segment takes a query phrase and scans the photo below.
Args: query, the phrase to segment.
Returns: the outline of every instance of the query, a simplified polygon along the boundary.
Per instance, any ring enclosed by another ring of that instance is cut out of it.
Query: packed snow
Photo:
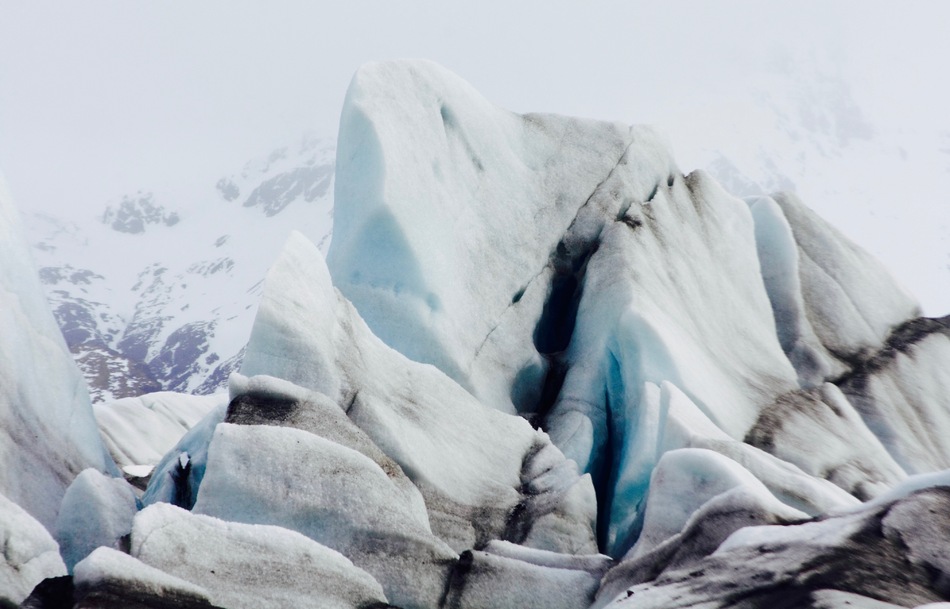
[[[16,606],[28,596],[35,586],[45,579],[66,575],[66,569],[56,542],[42,524],[35,519],[21,507],[0,493],[0,546],[2,550],[2,562],[0,562],[0,602]]]

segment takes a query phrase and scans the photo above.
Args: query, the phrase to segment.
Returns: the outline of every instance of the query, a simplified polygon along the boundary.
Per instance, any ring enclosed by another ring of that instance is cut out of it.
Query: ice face
[[[414,362],[383,344],[368,328],[351,304],[334,290],[320,252],[300,235],[293,235],[269,274],[242,370],[243,374],[276,376],[326,396],[344,410],[348,418],[403,470],[424,495],[433,530],[455,548],[468,548],[495,538],[511,539],[546,549],[588,553],[597,549],[593,537],[594,501],[590,479],[579,476],[573,463],[566,460],[543,433],[533,429],[524,419],[488,408],[435,367]]]
[[[169,392],[156,392],[133,398],[125,398],[110,402],[93,404],[93,408],[101,433],[110,453],[118,465],[124,469],[129,466],[156,465],[175,444],[211,410],[225,401],[223,395],[198,396]]]
[[[198,490],[205,471],[208,447],[215,428],[226,416],[227,402],[219,404],[181,438],[154,468],[147,488],[141,499],[143,506],[158,502],[165,502],[191,509],[197,497]]]
[[[227,522],[207,516],[197,515],[171,505],[159,503],[145,509],[136,516],[132,532],[130,554],[141,562],[206,589],[215,605],[238,609],[250,609],[264,606],[288,609],[309,606],[343,609],[379,604],[385,606],[386,599],[378,583],[369,575],[356,567],[344,556],[298,533],[278,527]]]
[[[100,546],[119,548],[131,531],[133,518],[138,509],[138,503],[132,488],[124,479],[108,477],[94,469],[87,469],[78,475],[65,493],[55,529],[55,534],[66,566],[71,572],[76,564]]]
[[[219,424],[209,449],[209,459],[194,511],[232,521],[253,524],[272,524],[297,531],[327,547],[336,549],[379,581],[390,600],[400,606],[424,607],[436,605],[457,554],[431,533],[423,506],[396,500],[399,494],[385,472],[374,462],[360,453],[305,431],[285,427]]]
[[[544,115],[518,116],[492,105],[461,79],[431,62],[389,62],[364,65],[353,78],[341,116],[335,200],[339,201],[328,260],[335,286],[355,305],[375,335],[411,359],[435,365],[488,405],[508,412],[536,410],[546,365],[531,340],[546,300],[551,269],[547,267],[561,237],[591,193],[623,155],[633,136],[629,128],[618,124]]]
[[[76,565],[73,580],[77,604],[95,603],[99,606],[129,606],[137,602],[149,606],[153,603],[159,606],[168,602],[186,609],[213,609],[208,592],[199,586],[150,566],[121,551],[106,547],[100,547]]]
[[[0,337],[0,421],[3,432],[0,436],[0,492],[25,509],[47,527],[52,528],[62,496],[70,482],[79,472],[88,467],[117,474],[118,470],[106,452],[100,439],[84,382],[69,353],[44,296],[26,246],[22,239],[17,214],[10,201],[5,184],[0,176]]]
[[[36,585],[46,578],[61,576],[66,574],[66,568],[59,554],[59,549],[56,542],[42,525],[22,508],[0,494],[0,545],[3,549],[0,559],[0,601],[17,606],[27,597]]]
[[[294,233],[268,275],[242,368],[212,411],[160,459],[138,514],[122,483],[90,472],[69,488],[60,519],[63,551],[71,565],[96,544],[121,546],[131,518],[130,561],[103,550],[79,563],[77,578],[93,584],[180,590],[199,606],[284,606],[432,608],[726,606],[748,602],[818,607],[890,597],[906,606],[946,598],[946,473],[904,481],[906,474],[948,467],[948,319],[915,319],[916,307],[875,264],[791,197],[735,200],[701,171],[682,176],[656,131],[582,120],[507,113],[491,106],[458,79],[426,61],[366,66],[354,79],[343,113],[337,198],[341,232],[328,268],[316,246]],[[129,462],[152,459],[138,442],[144,423],[133,418],[127,438],[118,418],[103,427],[116,433],[110,447]],[[150,411],[185,398],[152,396],[137,404]]]

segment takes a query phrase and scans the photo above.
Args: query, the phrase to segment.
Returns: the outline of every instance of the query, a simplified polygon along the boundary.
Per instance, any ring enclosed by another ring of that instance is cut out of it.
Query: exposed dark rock
[[[180,220],[178,214],[174,212],[166,212],[163,206],[156,204],[152,193],[140,193],[133,197],[125,196],[116,208],[109,206],[102,218],[103,223],[110,225],[116,231],[132,234],[139,234],[145,232],[147,225],[164,224],[169,227],[175,224]]]
[[[243,205],[247,207],[260,207],[267,216],[274,216],[296,199],[301,198],[306,202],[311,202],[322,196],[328,191],[334,171],[334,165],[313,165],[315,166],[300,167],[273,177],[263,182],[252,191]]]
[[[900,500],[853,515],[829,518],[764,532],[753,541],[728,547],[684,567],[659,567],[649,572],[624,563],[607,576],[606,583],[626,578],[632,585],[625,591],[606,584],[596,606],[604,606],[616,592],[619,598],[626,594],[630,600],[616,604],[617,608],[672,609],[699,606],[721,609],[817,608],[825,591],[835,591],[905,607],[911,607],[950,599],[950,493],[950,487],[934,487],[920,491]]]
[[[72,609],[74,605],[73,576],[62,576],[58,577],[45,579],[36,586],[31,594],[19,605],[20,609]]]

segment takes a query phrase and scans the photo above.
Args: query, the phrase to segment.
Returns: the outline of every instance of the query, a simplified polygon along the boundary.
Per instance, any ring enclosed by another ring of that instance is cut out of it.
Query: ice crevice
[[[803,607],[829,607],[835,599],[887,598],[902,590],[885,582],[911,570],[915,589],[904,593],[907,607],[947,596],[946,517],[950,495],[945,487],[949,475],[907,480],[910,475],[950,467],[950,317],[924,320],[881,269],[792,198],[777,195],[752,202],[736,199],[701,169],[684,176],[654,129],[549,115],[519,115],[496,108],[454,75],[428,62],[388,62],[366,66],[355,76],[342,111],[336,194],[338,231],[326,260],[309,239],[294,232],[268,273],[240,372],[230,375],[228,391],[157,463],[124,547],[130,557],[206,590],[210,603],[231,608],[320,606],[329,609],[552,609],[717,606],[792,598]],[[79,509],[73,528],[90,526]],[[100,565],[123,565],[100,555]]]

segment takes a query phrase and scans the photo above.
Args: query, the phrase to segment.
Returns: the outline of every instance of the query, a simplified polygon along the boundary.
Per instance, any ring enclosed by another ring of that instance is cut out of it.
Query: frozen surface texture
[[[146,490],[142,498],[142,504],[147,505],[157,502],[166,502],[189,509],[193,506],[206,468],[208,446],[217,424],[224,420],[227,410],[227,403],[221,403],[212,410],[180,439],[176,445],[170,450],[154,468]]]
[[[152,608],[214,609],[207,591],[201,587],[147,565],[125,553],[109,548],[99,547],[76,566],[73,581],[76,609],[91,608],[103,609]]]
[[[861,607],[897,606],[913,607],[947,599],[950,563],[946,549],[950,540],[945,516],[950,512],[950,486],[924,489],[882,506],[870,506],[856,513],[798,525],[750,527],[734,532],[714,553],[684,568],[657,568],[655,572],[628,579],[630,586],[609,599],[603,594],[617,589],[606,585],[595,607],[674,609],[680,607],[751,608],[783,606],[807,608],[856,606]]]
[[[88,467],[114,472],[115,468],[100,439],[85,383],[70,355],[44,295],[27,247],[21,236],[19,220],[0,175],[0,338],[0,464],[0,493],[24,508],[45,526],[52,529],[62,496],[74,477]]]
[[[532,345],[537,325],[544,312],[559,240],[594,190],[606,178],[635,137],[625,125],[538,114],[517,115],[494,106],[463,80],[432,62],[389,62],[364,65],[353,78],[341,117],[335,198],[338,202],[328,261],[335,283],[381,339],[411,359],[435,365],[488,405],[503,411],[535,411],[547,363]],[[544,331],[537,339],[544,343],[550,338]]]
[[[919,318],[903,324],[889,336],[884,346],[870,358],[864,361],[840,381],[841,389],[897,462],[909,473],[921,473],[950,467],[950,446],[947,441],[950,429],[950,316],[937,319]]]
[[[327,258],[301,233],[292,233],[267,275],[239,373],[230,374],[227,397],[194,398],[161,393],[101,406],[97,414],[109,448],[135,484],[155,465],[140,510],[127,482],[88,470],[67,491],[56,529],[63,557],[50,576],[75,565],[75,577],[45,580],[33,599],[75,596],[77,606],[316,607],[367,609],[645,608],[914,607],[950,601],[950,320],[921,318],[916,304],[877,263],[789,194],[735,199],[704,172],[681,173],[661,136],[651,128],[544,115],[518,115],[492,106],[463,81],[428,61],[367,64],[355,75],[342,112],[335,187],[336,233]],[[297,173],[246,199],[248,208],[271,218],[296,196]],[[56,552],[51,540],[30,534],[30,557]],[[224,180],[218,186],[226,201],[242,196],[239,182]],[[6,345],[29,354],[38,339],[16,335]],[[32,382],[33,368],[4,367]]]
[[[344,556],[298,533],[278,527],[225,522],[209,516],[195,515],[171,505],[157,504],[144,509],[135,519],[131,542],[131,555],[143,563],[206,589],[214,604],[231,609],[270,607],[276,608],[353,609],[385,604],[385,597],[378,583],[369,575],[356,567]]]
[[[139,506],[132,487],[123,479],[108,477],[93,469],[86,469],[76,478],[65,493],[55,528],[55,534],[66,566],[72,572],[74,566],[99,546],[117,548],[128,544],[128,536],[131,532],[132,522]]]
[[[326,546],[339,551],[378,580],[390,599],[399,606],[423,607],[435,605],[442,594],[443,584],[458,555],[430,532],[424,506],[396,499],[398,492],[383,469],[361,453],[302,430],[269,426],[218,425],[210,447],[208,464],[194,511],[233,521],[255,524],[273,524],[297,531]]]
[[[158,392],[101,403],[94,404],[93,409],[104,440],[112,456],[121,468],[139,465],[156,465],[173,446],[212,409],[226,401],[226,395],[195,396],[170,392]]]
[[[524,419],[488,408],[435,367],[411,361],[376,339],[353,307],[333,287],[319,251],[298,234],[293,236],[270,272],[241,372],[279,377],[329,397],[387,455],[396,462],[423,494],[433,531],[453,547],[463,549],[498,538],[552,550],[587,553],[597,550],[592,531],[596,511],[590,478],[578,475],[575,464],[565,459],[544,433],[533,429]],[[298,332],[300,327],[309,327],[308,333]]]
[[[12,605],[16,606],[26,598],[37,584],[47,578],[62,576],[66,574],[66,568],[59,554],[57,543],[42,525],[23,509],[0,494],[0,547],[2,547],[2,562],[0,562],[0,606]]]

